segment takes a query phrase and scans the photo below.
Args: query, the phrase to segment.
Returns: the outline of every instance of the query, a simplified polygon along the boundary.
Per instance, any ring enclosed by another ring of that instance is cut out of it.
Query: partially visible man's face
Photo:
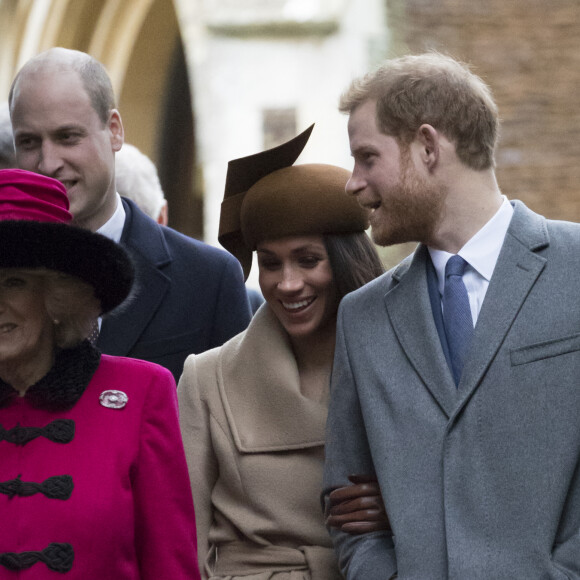
[[[109,219],[116,206],[114,171],[114,152],[120,149],[123,139],[123,129],[119,115],[115,111],[104,125],[94,108],[78,74],[72,70],[56,70],[50,68],[24,74],[18,81],[14,92],[11,113],[18,167],[58,179],[66,188],[70,203],[70,210],[77,225],[95,231]]]
[[[349,194],[355,195],[362,206],[371,209],[370,223],[372,228],[372,238],[377,244],[385,246],[401,243],[416,241],[428,243],[440,218],[445,194],[443,190],[431,184],[419,173],[412,160],[409,147],[401,147],[395,138],[380,132],[376,122],[376,106],[374,101],[367,101],[355,109],[349,119],[348,128],[351,151],[354,159],[353,173],[347,184],[346,189]]]

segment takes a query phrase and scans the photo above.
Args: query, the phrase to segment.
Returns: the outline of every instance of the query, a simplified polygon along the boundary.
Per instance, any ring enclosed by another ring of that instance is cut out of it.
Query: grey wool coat
[[[319,500],[321,490],[327,401],[317,402],[301,395],[297,365],[286,332],[265,303],[257,312],[246,330],[217,349],[188,357],[178,388],[182,432],[195,504],[199,558],[202,578],[243,578],[247,580],[339,580],[339,573],[330,538],[325,528]]]
[[[377,533],[354,537],[332,532],[341,569],[348,579],[387,579],[397,571],[399,580],[580,580],[580,225],[547,220],[514,201],[515,211],[486,294],[460,384],[456,387],[442,350],[433,317],[426,277],[427,249],[420,245],[411,259],[344,299],[340,307],[327,433],[324,489],[345,483],[348,473],[376,472],[394,534]]]

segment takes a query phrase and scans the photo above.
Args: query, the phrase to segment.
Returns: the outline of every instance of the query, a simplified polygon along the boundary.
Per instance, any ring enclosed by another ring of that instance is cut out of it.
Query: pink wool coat
[[[172,375],[162,367],[142,361],[103,355],[96,371],[85,391],[69,411],[50,411],[33,407],[27,397],[13,399],[0,410],[0,487],[4,481],[4,492],[0,494],[0,553],[42,552],[52,543],[68,543],[74,548],[74,559],[69,571],[62,573],[53,570],[41,559],[27,569],[16,571],[0,566],[0,580],[39,580],[61,578],[65,580],[189,580],[198,578],[194,510],[182,443],[179,431],[175,384]],[[19,478],[23,482],[42,483],[52,476],[71,476],[73,487],[69,499],[51,498],[41,491],[30,495],[11,495],[6,493],[6,483]],[[56,442],[43,433],[24,445],[10,440],[14,427],[45,427],[60,419],[74,420],[74,436],[70,442]],[[128,401],[122,409],[108,408],[100,403],[101,392],[112,389],[122,391],[128,395]]]

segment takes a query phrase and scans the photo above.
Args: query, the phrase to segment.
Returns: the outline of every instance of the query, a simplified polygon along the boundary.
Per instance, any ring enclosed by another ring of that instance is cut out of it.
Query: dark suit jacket
[[[159,225],[147,216],[131,200],[123,199],[126,219],[120,243],[129,251],[136,268],[136,283],[131,296],[125,304],[103,319],[97,346],[106,354],[133,357],[157,363],[169,369],[178,381],[186,357],[192,353],[196,354],[220,345],[246,328],[251,316],[241,267],[238,261],[228,253],[188,237],[174,230]]]

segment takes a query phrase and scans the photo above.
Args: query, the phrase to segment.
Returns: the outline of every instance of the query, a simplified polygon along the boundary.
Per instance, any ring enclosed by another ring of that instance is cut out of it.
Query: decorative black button
[[[53,442],[66,444],[73,440],[75,432],[75,424],[73,420],[67,419],[57,419],[48,424],[44,427],[22,427],[19,425],[7,430],[0,424],[0,441],[4,440],[17,445],[24,445],[41,436]]]
[[[7,494],[11,499],[15,496],[26,497],[41,493],[50,499],[55,499],[66,500],[70,498],[74,487],[72,477],[68,475],[54,476],[47,479],[41,483],[29,482],[23,482],[20,475],[15,479],[4,482],[0,482],[0,493]]]
[[[48,568],[57,572],[65,573],[71,570],[74,558],[74,551],[72,545],[65,543],[51,543],[43,551],[39,552],[32,551],[17,553],[10,552],[0,553],[0,565],[10,570],[23,570],[29,568],[38,562],[44,562]]]

